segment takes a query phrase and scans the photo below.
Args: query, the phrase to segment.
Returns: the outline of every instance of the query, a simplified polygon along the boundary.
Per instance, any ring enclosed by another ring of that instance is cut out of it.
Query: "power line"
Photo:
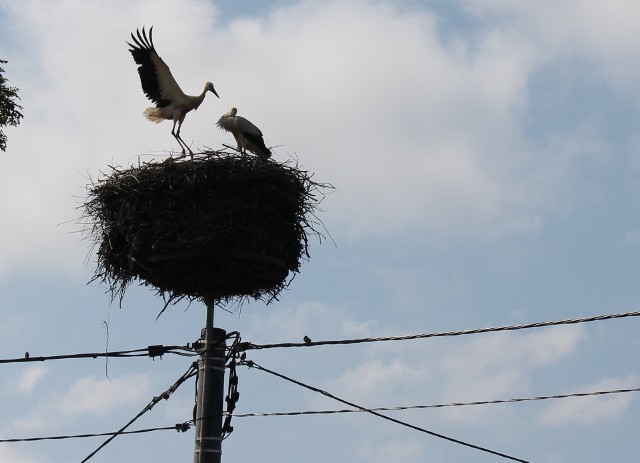
[[[188,379],[196,375],[198,370],[197,363],[194,362],[184,374],[171,386],[158,396],[153,398],[139,413],[120,429],[114,433],[96,449],[80,462],[84,463],[94,456],[99,451],[109,443],[116,437],[121,434],[134,422],[144,414],[149,411],[162,399],[167,400],[177,389],[181,385]]]
[[[50,440],[60,440],[108,436],[132,434],[137,434],[168,430],[172,430],[180,432],[185,432],[191,428],[192,420],[183,423],[179,423],[172,426],[168,426],[142,429],[130,431],[113,432],[80,434],[70,435],[64,435],[40,437],[16,438],[0,439],[0,443],[31,442]]]
[[[283,412],[268,412],[233,414],[224,414],[238,418],[259,417],[296,416],[307,415],[323,415],[352,413],[392,411],[399,411],[423,409],[457,407],[464,406],[516,403],[531,401],[539,401],[555,399],[576,398],[625,393],[640,392],[640,387],[635,388],[586,392],[516,398],[466,402],[455,402],[435,404],[369,408],[365,409],[349,409],[315,410]],[[107,432],[105,433],[98,433],[37,437],[0,439],[0,443],[29,442],[48,440],[58,440],[107,436],[115,435],[117,432]],[[121,432],[118,434],[136,434],[167,430],[175,430],[183,433],[189,430],[194,420],[190,420],[172,426],[168,426]]]
[[[340,402],[363,411],[403,426],[443,439],[478,450],[496,455],[504,458],[523,463],[530,463],[530,462],[482,447],[434,432],[382,414],[376,411],[371,410],[340,398],[323,390],[314,387],[303,383],[263,367],[252,361],[246,361],[242,360],[241,364],[252,367],[270,374],[305,388],[321,394]]]
[[[288,416],[311,415],[334,414],[389,411],[399,411],[421,409],[440,408],[479,405],[514,403],[555,399],[595,396],[636,392],[640,392],[640,386],[639,388],[623,389],[577,393],[573,393],[530,397],[491,400],[467,402],[458,402],[435,404],[388,407],[381,407],[365,409],[343,409],[308,411],[278,412],[253,413],[237,414],[233,416],[238,418],[253,417]]]
[[[153,358],[157,357],[161,357],[165,354],[173,354],[187,356],[193,356],[198,354],[193,353],[193,349],[189,346],[173,346],[153,345],[145,348],[131,350],[108,352],[81,353],[49,356],[33,356],[26,352],[24,357],[8,359],[0,359],[0,364],[13,363],[38,362],[51,360],[74,359],[89,358],[112,357],[143,357],[148,356]]]
[[[399,341],[438,337],[457,336],[492,332],[507,331],[511,331],[544,327],[592,322],[640,316],[640,311],[601,315],[588,317],[551,321],[537,322],[526,324],[504,326],[453,331],[426,333],[412,335],[362,338],[338,340],[314,341],[295,343],[256,344],[248,342],[240,343],[239,350],[255,350],[275,348],[304,347],[308,347],[326,345],[344,345],[388,341]]]
[[[398,341],[440,337],[455,336],[493,332],[518,330],[607,320],[640,316],[640,311],[601,315],[589,317],[540,322],[525,324],[442,332],[436,332],[411,335],[363,338],[337,340],[313,341],[298,343],[293,342],[269,344],[256,344],[249,342],[240,343],[237,348],[238,351],[254,350],[289,347],[309,347],[325,345],[343,345],[387,341]],[[196,356],[195,346],[188,345],[184,346],[175,346],[154,345],[138,349],[109,352],[100,352],[45,356],[33,356],[26,352],[24,357],[5,359],[0,359],[0,364],[11,363],[39,362],[53,360],[111,357],[141,357],[148,356],[154,358],[168,353],[185,356]]]

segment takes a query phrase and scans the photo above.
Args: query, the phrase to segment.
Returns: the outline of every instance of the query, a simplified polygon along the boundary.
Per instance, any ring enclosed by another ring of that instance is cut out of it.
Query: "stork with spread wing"
[[[190,111],[198,108],[203,101],[208,90],[219,97],[212,83],[206,82],[202,93],[196,96],[186,95],[180,88],[167,65],[160,57],[154,48],[152,36],[153,27],[150,28],[148,38],[143,26],[142,32],[136,30],[136,37],[132,32],[131,36],[134,44],[127,42],[130,47],[130,51],[135,61],[139,65],[138,70],[142,87],[145,94],[156,106],[148,108],[144,111],[144,115],[148,120],[158,123],[164,120],[173,120],[173,127],[171,132],[181,146],[183,155],[185,155],[185,148],[193,158],[193,152],[180,136],[180,130],[185,117]]]

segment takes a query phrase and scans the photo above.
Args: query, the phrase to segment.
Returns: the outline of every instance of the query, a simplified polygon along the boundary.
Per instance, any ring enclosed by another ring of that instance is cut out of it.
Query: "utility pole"
[[[202,332],[200,342],[204,341],[204,346],[200,351],[198,367],[197,398],[195,420],[196,432],[194,455],[194,463],[221,463],[222,422],[223,416],[226,334],[223,329],[213,327],[214,309],[214,302],[206,301],[207,316],[206,327]]]

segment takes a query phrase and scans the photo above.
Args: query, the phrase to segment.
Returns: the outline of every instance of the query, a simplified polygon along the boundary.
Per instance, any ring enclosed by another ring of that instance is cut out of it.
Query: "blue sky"
[[[214,123],[231,105],[261,128],[277,162],[297,157],[302,167],[337,188],[323,203],[322,219],[335,241],[311,242],[311,258],[278,302],[267,306],[257,301],[216,313],[216,325],[256,343],[398,335],[537,322],[637,310],[639,301],[640,193],[639,119],[640,37],[636,22],[640,8],[634,1],[575,0],[549,1],[220,1],[0,1],[0,53],[9,83],[19,87],[25,117],[20,127],[7,129],[8,151],[0,156],[0,292],[0,358],[104,351],[108,335],[109,350],[135,349],[154,344],[183,344],[196,340],[206,318],[201,304],[177,304],[155,320],[164,303],[149,288],[132,286],[119,307],[100,284],[88,284],[96,265],[79,219],[87,185],[111,164],[130,165],[177,149],[168,124],[152,125],[141,116],[147,105],[126,42],[137,27],[154,25],[154,44],[185,92],[197,95],[206,81],[214,82],[221,99],[209,98],[186,119],[181,136],[196,149],[233,143]],[[249,357],[262,365],[368,407],[422,405],[640,387],[638,319],[627,319],[516,332],[375,344],[255,351]],[[189,368],[189,359],[166,356],[162,359],[109,359],[107,378],[104,359],[0,365],[0,438],[103,432],[118,429]],[[455,438],[538,463],[636,461],[639,406],[637,393],[538,402],[393,412],[394,417]],[[361,414],[319,416],[234,418],[234,432],[223,444],[223,461],[383,462],[490,462],[503,460]],[[238,413],[328,409],[343,406],[260,372],[240,368]],[[175,461],[192,458],[194,433],[163,432],[117,438],[89,461]],[[22,444],[0,444],[0,461],[7,463],[49,463],[80,461],[103,441],[99,438]],[[146,415],[134,427],[169,426],[191,418],[194,384],[188,383]]]

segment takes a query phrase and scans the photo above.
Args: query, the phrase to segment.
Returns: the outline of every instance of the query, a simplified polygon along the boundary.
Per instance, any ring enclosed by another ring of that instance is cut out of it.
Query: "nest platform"
[[[206,151],[195,155],[193,159],[154,161],[127,168],[110,166],[110,172],[88,187],[88,198],[84,205],[84,215],[97,249],[97,270],[92,281],[99,280],[108,284],[113,297],[122,296],[132,281],[152,286],[170,303],[185,298],[218,303],[235,299],[252,298],[272,302],[289,283],[303,261],[309,258],[309,234],[323,236],[318,230],[316,208],[324,196],[323,189],[330,186],[313,182],[310,174],[292,165],[223,151]]]

